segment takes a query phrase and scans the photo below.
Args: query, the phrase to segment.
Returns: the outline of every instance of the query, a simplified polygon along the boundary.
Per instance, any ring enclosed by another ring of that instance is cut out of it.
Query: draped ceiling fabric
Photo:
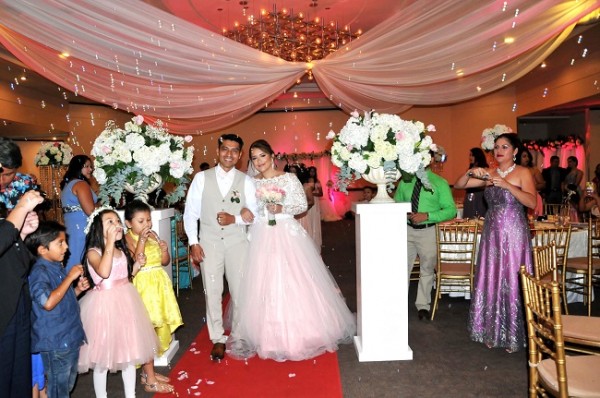
[[[538,65],[566,39],[577,21],[600,7],[600,0],[559,1],[553,0],[470,1],[458,0],[403,1],[402,9],[346,47],[324,59],[309,64],[288,62],[230,40],[138,0],[103,1],[91,0],[0,0],[0,42],[28,67],[57,84],[80,95],[110,106],[165,121],[173,132],[197,134],[221,130],[250,116],[288,89],[310,68],[319,86],[333,103],[346,111],[374,109],[380,112],[399,113],[414,105],[438,105],[454,103],[487,94],[515,81]],[[515,39],[511,44],[504,41],[509,37]]]

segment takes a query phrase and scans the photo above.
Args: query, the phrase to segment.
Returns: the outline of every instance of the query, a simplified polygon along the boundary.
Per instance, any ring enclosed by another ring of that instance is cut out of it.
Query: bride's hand
[[[278,204],[268,204],[267,206],[267,210],[272,214],[282,213],[282,205]]]

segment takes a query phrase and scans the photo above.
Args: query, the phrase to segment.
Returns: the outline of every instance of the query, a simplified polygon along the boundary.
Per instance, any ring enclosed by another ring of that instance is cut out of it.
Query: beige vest
[[[200,242],[204,248],[207,243],[215,244],[222,241],[226,248],[237,245],[241,242],[247,241],[247,226],[232,224],[225,226],[220,226],[217,221],[217,213],[223,211],[235,216],[240,214],[242,208],[245,207],[245,191],[244,191],[246,175],[236,169],[233,183],[228,193],[223,197],[218,186],[215,167],[205,171],[205,182],[202,195],[200,225]],[[239,204],[233,199],[239,198]]]

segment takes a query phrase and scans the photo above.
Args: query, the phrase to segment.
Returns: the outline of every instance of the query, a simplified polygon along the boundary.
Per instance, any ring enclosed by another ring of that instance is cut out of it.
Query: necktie
[[[420,192],[422,187],[422,183],[420,179],[417,178],[412,194],[411,199],[411,209],[412,213],[417,213],[418,211],[419,200]]]

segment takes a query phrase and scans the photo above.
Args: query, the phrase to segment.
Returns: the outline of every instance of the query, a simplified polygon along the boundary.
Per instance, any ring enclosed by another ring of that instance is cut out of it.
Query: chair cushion
[[[587,270],[588,264],[588,257],[575,257],[573,258],[569,258],[567,264],[567,269],[571,269],[580,270],[584,271]],[[593,258],[592,265],[593,270],[600,271],[600,258]]]
[[[578,397],[600,397],[600,377],[598,377],[598,369],[600,369],[600,356],[594,355],[584,355],[580,356],[566,356],[566,362],[568,389],[569,396]],[[556,395],[558,388],[557,375],[555,362],[550,359],[545,359],[538,364],[538,370],[541,382],[546,388],[550,390]]]
[[[442,275],[466,276],[470,275],[471,269],[470,264],[464,263],[449,263],[441,262],[439,268]]]
[[[593,317],[573,315],[562,315],[563,331],[563,335],[565,339],[572,338],[594,341],[600,346],[600,317]]]

